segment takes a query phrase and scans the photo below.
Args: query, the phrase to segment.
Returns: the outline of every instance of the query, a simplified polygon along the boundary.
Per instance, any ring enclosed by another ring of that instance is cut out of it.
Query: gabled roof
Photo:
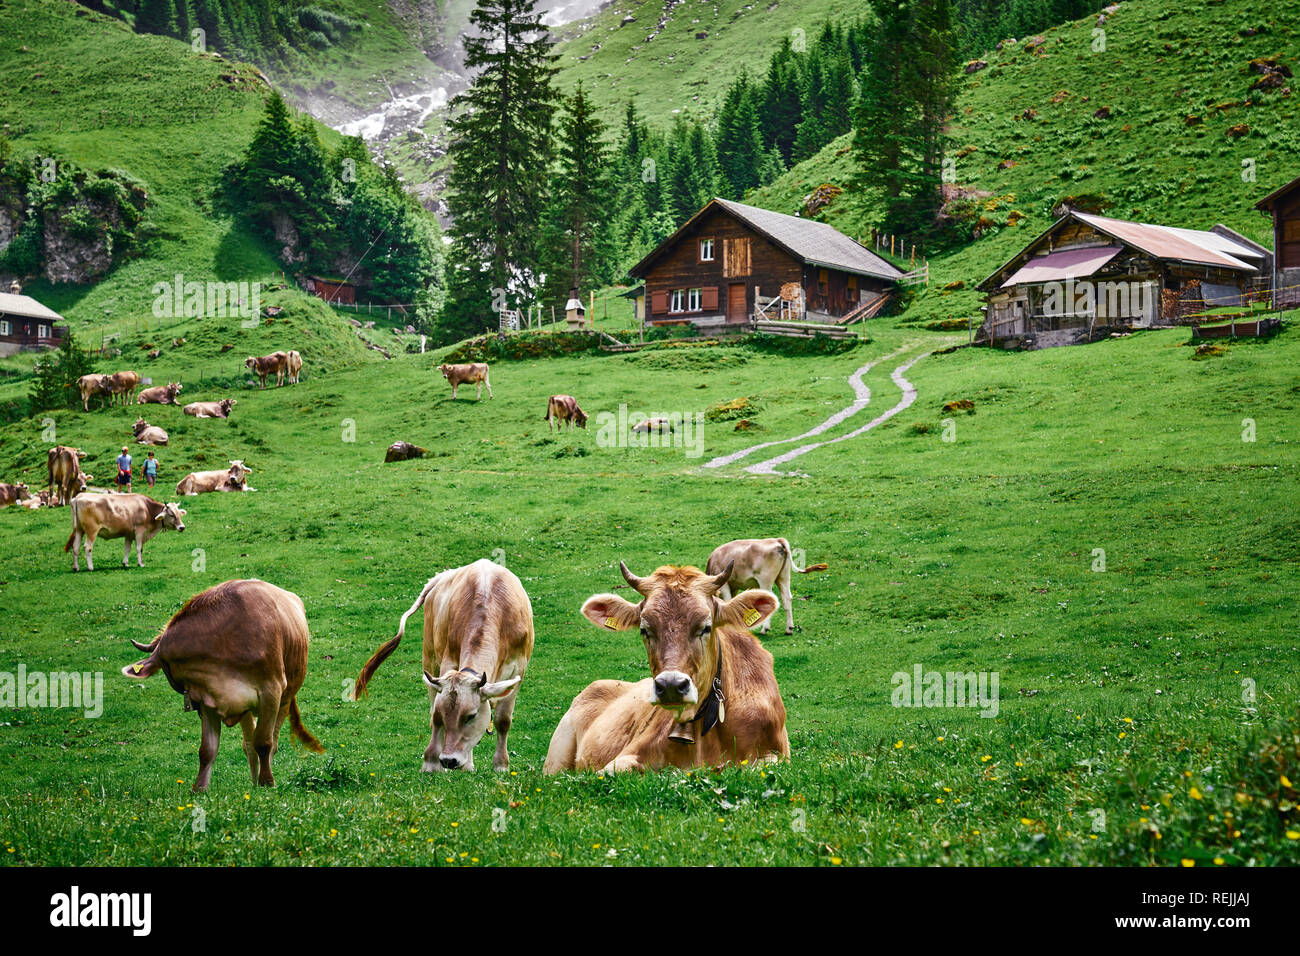
[[[703,216],[716,208],[720,208],[804,264],[820,268],[826,268],[893,281],[902,277],[903,273],[887,261],[828,224],[775,212],[715,197],[679,229],[629,271],[632,276],[644,278],[650,266],[681,239]]]
[[[1264,256],[1255,244],[1234,240],[1229,236],[1216,232],[1125,221],[1074,210],[1070,210],[985,279],[976,287],[988,292],[996,279],[1012,266],[1032,260],[1032,253],[1043,241],[1069,222],[1076,221],[1086,224],[1102,235],[1158,259],[1249,272],[1258,272]]]
[[[63,321],[63,317],[29,296],[4,292],[0,292],[0,314],[11,316],[16,316],[50,322]]]
[[[1271,211],[1276,202],[1294,190],[1300,187],[1300,177],[1297,178],[1279,188],[1271,193],[1255,204],[1256,209],[1264,211]]]

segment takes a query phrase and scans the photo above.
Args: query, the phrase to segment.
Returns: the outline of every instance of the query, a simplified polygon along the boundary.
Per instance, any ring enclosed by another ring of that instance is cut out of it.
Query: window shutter
[[[702,290],[702,310],[706,312],[716,311],[718,307],[719,295],[719,291],[717,287],[704,287]]]
[[[665,291],[657,291],[652,293],[651,300],[651,312],[657,314],[668,312],[668,293]]]

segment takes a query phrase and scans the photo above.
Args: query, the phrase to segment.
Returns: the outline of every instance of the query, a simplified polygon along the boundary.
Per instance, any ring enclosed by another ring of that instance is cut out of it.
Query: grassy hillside
[[[102,282],[86,285],[51,284],[41,278],[27,282],[25,291],[62,314],[86,346],[114,342],[124,351],[120,360],[104,359],[158,380],[180,377],[242,381],[238,364],[247,353],[302,343],[303,356],[315,351],[317,369],[372,357],[333,310],[286,284],[280,263],[217,198],[223,169],[243,153],[261,116],[268,87],[252,66],[192,52],[189,46],[172,39],[135,34],[119,21],[59,0],[0,4],[0,123],[6,123],[14,152],[71,161],[87,168],[122,169],[145,183],[148,193],[146,241],[141,255],[119,263]],[[187,281],[263,282],[262,305],[280,305],[284,314],[251,330],[242,328],[239,317],[160,321],[153,313],[155,283],[172,283],[178,273]],[[24,396],[31,355],[6,360],[3,367],[11,373],[0,388],[0,403]],[[339,136],[321,126],[322,140],[336,144]],[[159,360],[145,358],[153,346],[164,350]],[[173,350],[171,341],[184,336],[187,345]]]
[[[745,69],[753,76],[762,76],[782,37],[798,38],[797,30],[811,43],[826,20],[860,16],[865,12],[862,4],[848,0],[775,0],[752,4],[745,0],[617,0],[596,16],[557,29],[561,87],[568,90],[581,81],[601,109],[606,123],[618,121],[628,98],[634,98],[642,115],[656,124],[665,124],[675,113],[712,116],[732,81]],[[628,16],[635,17],[635,22],[621,23]]]

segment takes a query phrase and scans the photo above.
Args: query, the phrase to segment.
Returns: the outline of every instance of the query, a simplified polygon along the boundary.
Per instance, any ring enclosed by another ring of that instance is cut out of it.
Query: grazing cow
[[[143,567],[142,546],[160,531],[172,529],[183,533],[185,526],[181,517],[187,512],[174,503],[162,504],[143,494],[100,494],[86,493],[77,497],[70,506],[74,530],[65,545],[65,552],[71,550],[74,555],[74,571],[79,571],[78,553],[83,541],[88,570],[93,571],[93,547],[97,537],[125,539],[123,566],[128,568],[131,542],[135,541],[138,567]]]
[[[83,409],[88,412],[88,402],[89,398],[97,395],[101,396],[100,409],[105,405],[102,396],[107,394],[111,397],[110,391],[112,375],[92,373],[81,376],[78,380],[78,385],[83,404]]]
[[[24,502],[32,499],[28,486],[21,481],[15,484],[0,483],[0,507],[5,507],[20,502]]]
[[[300,372],[303,364],[301,354],[294,350],[290,350],[287,354],[286,370],[289,384],[298,384],[300,379]]]
[[[693,567],[661,567],[647,578],[637,578],[620,562],[623,577],[643,598],[637,605],[611,593],[592,596],[582,606],[582,613],[597,626],[618,632],[639,626],[653,676],[636,683],[613,680],[596,680],[576,697],[552,736],[543,770],[547,773],[587,769],[611,771],[654,769],[670,766],[685,768],[782,759],[789,755],[785,710],[774,674],[773,659],[748,629],[777,610],[778,599],[768,591],[748,590],[724,602],[716,594],[729,578],[731,568],[711,577]]]
[[[260,388],[264,390],[267,377],[273,372],[276,377],[276,387],[280,387],[283,383],[288,364],[288,355],[282,351],[276,351],[270,355],[261,357],[249,356],[244,363],[247,368],[253,369],[259,378]]]
[[[397,441],[388,447],[385,458],[386,463],[409,460],[423,457],[428,451],[421,447],[405,441]]]
[[[787,623],[785,634],[793,634],[792,598],[790,586],[792,569],[805,573],[805,569],[794,569],[790,544],[785,538],[743,539],[731,541],[716,548],[707,560],[706,571],[710,574],[717,574],[728,565],[732,567],[731,576],[720,590],[720,598],[728,600],[732,593],[751,587],[767,590],[775,590],[773,585],[779,583],[780,597],[785,606]],[[768,619],[760,632],[766,634],[771,626]]]
[[[140,381],[140,377],[136,372],[128,370],[114,373],[110,376],[107,386],[110,397],[110,405],[115,404],[119,396],[123,405],[131,403],[134,397],[134,392]]]
[[[359,700],[378,667],[400,644],[408,617],[423,605],[423,675],[431,701],[431,741],[424,754],[422,770],[474,769],[473,750],[492,722],[497,734],[493,769],[503,771],[509,768],[507,738],[519,686],[529,662],[534,642],[532,606],[522,584],[512,572],[484,558],[472,564],[441,572],[429,580],[411,608],[402,616],[396,636],[381,646],[364,666],[354,688],[354,699]]]
[[[233,406],[237,404],[237,399],[226,398],[215,402],[194,402],[182,407],[183,414],[194,416],[198,418],[228,418]]]
[[[246,486],[246,476],[253,470],[244,464],[242,460],[231,460],[229,469],[206,471],[187,474],[176,486],[176,495],[181,496],[195,496],[202,493],[215,492],[239,492],[256,490]]]
[[[138,404],[156,403],[161,404],[177,404],[177,396],[183,387],[179,382],[169,383],[165,386],[155,386],[141,390],[138,394],[136,400]]]
[[[142,418],[138,418],[133,427],[134,436],[138,444],[158,445],[163,446],[167,445],[169,440],[167,432],[162,428],[150,425]]]
[[[302,600],[296,594],[256,579],[227,581],[212,587],[191,598],[151,644],[131,643],[149,656],[122,669],[124,676],[142,680],[161,670],[174,690],[185,697],[185,709],[198,711],[202,724],[199,773],[191,789],[197,794],[207,790],[223,726],[242,725],[245,755],[255,784],[274,786],[272,766],[281,726],[287,716],[294,736],[314,753],[325,749],[303,726],[296,698],[305,678],[310,637]]]
[[[638,433],[674,433],[674,426],[672,421],[668,418],[658,417],[660,418],[650,418],[640,422],[632,427],[631,431]]]
[[[548,422],[549,430],[554,431],[557,421],[562,431],[567,423],[570,430],[575,426],[585,429],[587,424],[588,416],[579,406],[575,398],[569,395],[554,395],[549,398],[547,412],[545,418]]]
[[[459,385],[464,384],[477,384],[477,399],[481,400],[483,386],[487,386],[490,400],[493,396],[489,376],[489,366],[484,363],[469,363],[465,364],[445,364],[438,366],[439,370],[452,386],[452,396],[455,401]]]
[[[48,486],[55,500],[54,504],[66,505],[87,487],[93,476],[84,474],[81,470],[80,461],[88,454],[80,449],[60,445],[50,449],[47,455],[47,470]]]

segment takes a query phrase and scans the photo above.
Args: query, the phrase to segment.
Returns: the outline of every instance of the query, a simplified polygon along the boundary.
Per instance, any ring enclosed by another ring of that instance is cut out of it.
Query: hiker
[[[152,450],[150,450],[144,463],[142,469],[146,481],[149,488],[153,488],[155,484],[157,474],[158,462]]]
[[[132,459],[127,446],[123,446],[120,454],[116,460],[118,469],[116,479],[120,492],[131,493],[132,477]]]

